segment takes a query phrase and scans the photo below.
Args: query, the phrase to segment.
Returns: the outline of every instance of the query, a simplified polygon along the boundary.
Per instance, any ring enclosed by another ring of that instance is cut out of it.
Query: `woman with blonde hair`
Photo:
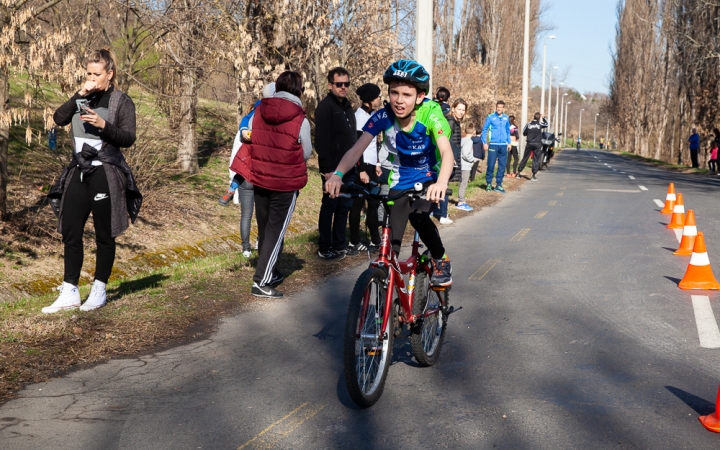
[[[60,126],[71,124],[74,144],[73,158],[48,194],[49,201],[58,218],[58,227],[64,243],[64,277],[59,296],[53,304],[42,309],[43,314],[78,308],[88,311],[104,306],[106,302],[106,286],[114,265],[116,245],[115,238],[129,227],[128,217],[134,223],[142,203],[142,196],[120,148],[132,147],[136,139],[136,126],[135,105],[127,95],[115,87],[116,65],[114,54],[110,50],[102,49],[91,52],[86,59],[86,80],[78,91],[54,112],[53,120]],[[90,295],[82,307],[78,287],[83,261],[83,229],[92,212],[97,245],[94,281]]]

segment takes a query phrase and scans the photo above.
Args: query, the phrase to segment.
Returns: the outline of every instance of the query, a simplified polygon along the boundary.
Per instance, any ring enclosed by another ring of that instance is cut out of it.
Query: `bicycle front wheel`
[[[413,304],[413,315],[436,311],[423,317],[413,328],[410,339],[413,353],[418,363],[422,366],[430,366],[436,363],[439,358],[442,347],[446,325],[446,318],[443,314],[444,307],[447,305],[448,295],[447,291],[435,291],[430,288],[430,278],[427,273],[423,272],[416,277],[416,295]]]
[[[382,329],[387,293],[385,272],[377,268],[368,268],[358,279],[351,295],[346,322],[344,338],[344,366],[346,383],[350,396],[355,403],[362,407],[369,407],[377,402],[383,391],[392,356],[393,333]],[[387,321],[387,329],[393,324],[391,316]]]

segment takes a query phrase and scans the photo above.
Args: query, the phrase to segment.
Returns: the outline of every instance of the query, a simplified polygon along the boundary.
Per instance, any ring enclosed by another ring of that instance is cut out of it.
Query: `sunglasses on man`
[[[347,89],[350,85],[350,83],[349,81],[347,82],[335,82],[331,84],[333,84],[338,88],[346,87]]]

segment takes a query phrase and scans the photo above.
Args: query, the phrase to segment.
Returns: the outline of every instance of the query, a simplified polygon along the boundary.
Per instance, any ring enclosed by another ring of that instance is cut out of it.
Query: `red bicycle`
[[[419,183],[414,188],[392,196],[380,195],[377,185],[371,191],[351,183],[343,186],[344,195],[354,197],[366,197],[379,201],[385,209],[379,255],[361,275],[357,281],[351,295],[347,315],[344,336],[344,364],[346,384],[352,400],[361,407],[369,407],[376,403],[382,394],[392,358],[393,339],[399,337],[405,324],[410,327],[410,339],[413,355],[420,366],[431,366],[439,359],[448,317],[460,308],[449,307],[448,289],[444,287],[430,287],[432,268],[431,259],[427,252],[419,254],[421,246],[419,236],[415,231],[410,258],[399,262],[391,246],[390,208],[396,199],[406,196],[423,200],[427,187]]]

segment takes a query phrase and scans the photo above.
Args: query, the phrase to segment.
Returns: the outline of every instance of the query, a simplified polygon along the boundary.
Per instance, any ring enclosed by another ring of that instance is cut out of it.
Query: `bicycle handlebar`
[[[380,194],[380,186],[373,182],[369,183],[372,186],[370,192],[364,187],[351,182],[342,185],[340,191],[341,192],[340,196],[355,198],[364,197],[374,198],[384,201],[389,201],[396,200],[405,196],[416,197],[421,199],[425,199],[425,195],[429,186],[433,184],[432,182],[420,183],[416,183],[414,188],[404,190],[392,196]],[[453,189],[447,189],[444,195],[449,196],[453,194]]]

